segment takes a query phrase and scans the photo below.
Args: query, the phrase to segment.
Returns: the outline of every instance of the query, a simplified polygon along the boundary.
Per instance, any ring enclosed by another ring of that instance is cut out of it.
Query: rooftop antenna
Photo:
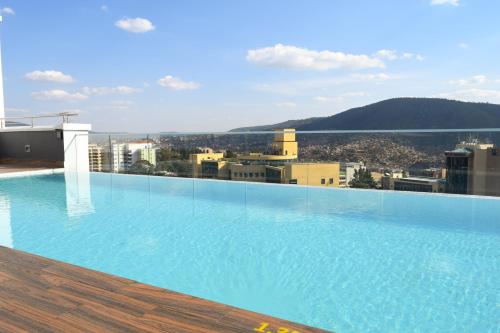
[[[1,40],[0,42],[0,128],[4,128],[5,126],[5,111],[4,100],[3,81],[2,63],[1,58]],[[3,20],[1,14],[0,17],[0,25],[2,24]]]

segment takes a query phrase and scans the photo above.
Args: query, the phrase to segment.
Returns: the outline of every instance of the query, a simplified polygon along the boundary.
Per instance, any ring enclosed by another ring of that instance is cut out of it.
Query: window
[[[497,149],[492,149],[492,154],[493,156],[497,156]]]
[[[247,178],[248,177],[247,173],[244,173],[244,177]]]
[[[252,178],[253,177],[253,173],[249,173],[249,177]]]
[[[321,180],[321,184],[325,184],[326,182],[326,181],[323,177]]]
[[[260,175],[263,179],[265,175],[263,172],[262,173],[261,171]]]
[[[334,179],[332,178],[329,179],[329,184],[333,184],[334,183]]]

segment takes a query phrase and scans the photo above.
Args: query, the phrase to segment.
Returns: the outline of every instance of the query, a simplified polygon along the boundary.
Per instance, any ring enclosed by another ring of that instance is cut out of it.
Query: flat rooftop
[[[276,333],[280,329],[289,333],[322,332],[326,331],[217,303],[187,295],[144,284],[131,280],[95,271],[0,246],[0,332],[17,332],[21,331],[38,332],[172,332],[180,333],[200,332],[253,332]]]

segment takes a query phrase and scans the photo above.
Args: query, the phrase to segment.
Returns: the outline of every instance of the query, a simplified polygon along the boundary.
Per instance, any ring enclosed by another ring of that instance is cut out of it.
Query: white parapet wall
[[[60,130],[63,136],[64,156],[64,170],[70,172],[89,172],[88,142],[88,134],[91,129],[91,124],[64,123],[56,127],[56,130]]]

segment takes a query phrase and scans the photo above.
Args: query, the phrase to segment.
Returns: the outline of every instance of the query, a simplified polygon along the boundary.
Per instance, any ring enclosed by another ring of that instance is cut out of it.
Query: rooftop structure
[[[462,142],[453,150],[445,152],[446,160],[447,173],[446,177],[447,181],[447,192],[459,194],[487,195],[500,196],[500,149],[491,144],[487,144],[475,142]]]
[[[246,155],[238,156],[239,160],[248,163],[256,163],[266,162],[276,164],[292,161],[298,159],[298,144],[295,138],[295,129],[277,129],[275,135],[274,139],[271,145],[271,151],[264,153],[251,153]]]
[[[387,189],[398,191],[428,192],[437,193],[444,193],[446,188],[446,183],[444,179],[431,178],[423,177],[401,177],[397,178],[389,178],[389,188]]]

